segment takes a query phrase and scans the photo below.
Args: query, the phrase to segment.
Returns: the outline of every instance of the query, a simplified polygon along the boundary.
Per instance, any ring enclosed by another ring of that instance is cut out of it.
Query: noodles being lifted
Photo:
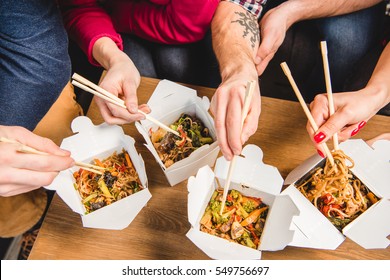
[[[227,196],[223,214],[219,214],[222,201],[223,190],[215,190],[200,222],[200,230],[207,233],[226,239],[230,241],[244,245],[254,249],[258,248],[260,241],[260,237],[263,231],[265,221],[268,211],[268,206],[263,203],[261,199],[242,195],[238,190],[230,190]]]
[[[81,196],[84,205],[86,209],[86,214],[90,213],[102,207],[110,204],[116,201],[126,197],[143,189],[140,183],[138,175],[131,161],[128,153],[123,149],[121,153],[118,154],[115,152],[110,156],[102,161],[95,159],[95,164],[105,168],[105,173],[101,175],[82,169],[75,171],[73,175],[76,180],[74,186]]]
[[[209,133],[209,129],[204,126],[203,122],[199,119],[183,113],[176,122],[169,126],[174,130],[179,132],[182,137],[177,136],[160,128],[154,132],[150,131],[152,142],[158,153],[161,160],[167,168],[174,163],[187,157],[195,150],[203,145],[213,143],[213,140]]]
[[[324,168],[318,167],[311,176],[310,178],[302,183],[297,183],[297,188],[340,230],[356,218],[379,199],[355,176],[354,176],[350,170],[354,165],[354,161],[340,150],[332,152],[335,163],[333,167],[327,159]],[[347,166],[345,161],[349,161],[351,165]]]

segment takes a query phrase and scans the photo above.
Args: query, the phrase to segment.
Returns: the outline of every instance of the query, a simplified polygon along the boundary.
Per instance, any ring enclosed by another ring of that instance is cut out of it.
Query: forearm
[[[390,44],[387,44],[379,59],[377,64],[371,77],[365,89],[371,93],[375,96],[375,100],[378,100],[378,110],[380,109],[390,102],[390,82],[389,78],[390,72]]]
[[[370,7],[375,5],[381,2],[383,0],[331,0],[327,1],[309,0],[290,0],[283,3],[276,7],[276,9],[283,9],[287,11],[289,15],[289,22],[288,20],[290,26],[296,22],[304,20],[340,15],[349,13]]]
[[[93,46],[92,53],[93,58],[104,68],[107,70],[111,68],[111,66],[116,63],[114,62],[120,61],[124,56],[128,56],[121,51],[113,40],[107,37],[102,37],[96,41]]]
[[[221,2],[218,7],[212,23],[213,48],[219,63],[221,75],[223,81],[227,79],[234,74],[242,72],[245,69],[252,68],[256,72],[254,60],[260,41],[259,29],[256,17],[246,11],[240,6],[227,2]]]

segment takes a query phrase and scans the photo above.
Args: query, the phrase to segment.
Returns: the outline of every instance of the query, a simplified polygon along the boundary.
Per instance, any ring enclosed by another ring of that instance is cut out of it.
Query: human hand
[[[289,20],[289,12],[282,7],[284,5],[280,5],[266,13],[260,22],[260,35],[261,39],[260,43],[255,60],[257,72],[259,76],[263,73],[268,64],[275,54],[284,40],[288,29],[293,23]]]
[[[18,151],[20,145],[0,142],[0,196],[11,196],[31,191],[50,184],[60,171],[70,168],[74,165],[74,161],[70,156],[70,152],[62,150],[50,140],[36,135],[22,127],[0,126],[0,137],[4,137],[15,140],[19,142],[43,152],[49,153],[51,155],[40,155],[23,153]]]
[[[140,75],[134,64],[126,54],[122,53],[121,57],[116,60],[115,63],[111,63],[111,65],[99,86],[124,100],[127,109],[125,109],[110,103],[100,98],[96,98],[96,102],[105,121],[110,124],[125,124],[146,118],[140,113],[138,113],[138,109],[146,113],[150,113],[150,108],[145,104],[138,106],[137,93],[136,94],[140,81]]]
[[[326,155],[320,144],[327,141],[333,134],[338,133],[338,137],[340,142],[344,141],[358,133],[363,128],[367,121],[379,111],[385,101],[377,94],[374,97],[375,92],[368,92],[368,88],[355,92],[346,92],[333,94],[333,99],[335,112],[331,117],[329,113],[329,108],[328,99],[326,94],[320,94],[316,96],[314,100],[310,105],[311,112],[314,119],[319,128],[315,134],[309,123],[307,123],[307,130],[318,152],[321,156]]]
[[[210,109],[214,117],[218,142],[222,153],[227,160],[231,160],[234,155],[239,155],[242,149],[242,145],[256,132],[258,125],[258,121],[261,109],[261,103],[259,87],[257,76],[255,76],[256,85],[254,94],[253,94],[248,113],[241,131],[241,116],[244,104],[246,88],[248,77],[243,71],[242,74],[229,78],[220,85],[216,91],[211,101]]]
[[[94,43],[93,50],[93,58],[102,65],[107,71],[100,85],[104,89],[113,94],[123,99],[127,109],[122,108],[116,105],[110,103],[100,98],[95,98],[97,106],[99,107],[101,114],[105,121],[110,124],[124,124],[146,118],[140,113],[138,113],[138,109],[146,113],[150,113],[150,108],[145,104],[138,106],[138,102],[136,92],[140,82],[141,77],[136,67],[129,57],[122,51],[118,47],[109,37],[101,37]]]

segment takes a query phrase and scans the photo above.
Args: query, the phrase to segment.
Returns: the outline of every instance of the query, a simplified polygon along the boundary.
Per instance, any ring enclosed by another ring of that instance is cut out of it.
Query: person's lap
[[[383,5],[378,5],[368,9],[342,16],[301,22],[294,25],[287,32],[285,40],[262,76],[262,93],[267,96],[296,100],[287,79],[280,68],[280,62],[287,62],[298,85],[307,102],[311,101],[315,95],[326,91],[325,85],[321,52],[319,45],[322,40],[327,41],[329,63],[333,92],[339,92],[348,89],[346,83],[351,81],[353,75],[358,79],[367,80],[371,75],[370,69],[365,70],[362,77],[353,74],[355,70],[369,51],[379,43],[382,27],[382,21],[384,14]]]
[[[123,39],[124,48],[124,52],[127,53],[134,63],[142,76],[171,80],[175,82],[180,82],[200,85],[212,87],[216,87],[220,84],[220,79],[217,61],[212,50],[210,33],[208,33],[203,40],[192,44],[172,45],[153,43],[135,36],[126,34],[121,34]]]

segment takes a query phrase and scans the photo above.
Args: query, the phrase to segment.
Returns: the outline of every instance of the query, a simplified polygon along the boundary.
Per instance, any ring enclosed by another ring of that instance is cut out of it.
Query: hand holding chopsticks
[[[73,79],[72,84],[109,102],[122,108],[127,109],[124,101],[115,95],[109,92],[95,84],[83,77],[76,73],[74,73],[72,77]],[[153,123],[169,132],[173,133],[177,136],[182,137],[179,132],[174,130],[142,111],[138,109],[138,112],[145,116],[146,119]],[[192,141],[187,136],[187,141]]]
[[[249,110],[250,102],[251,102],[254,91],[255,85],[255,81],[251,81],[247,83],[245,95],[244,105],[241,116],[241,131],[243,126],[243,125]],[[226,200],[228,191],[230,184],[233,171],[235,167],[237,155],[234,155],[233,158],[230,163],[229,166],[227,177],[225,182],[223,195],[221,205],[220,214],[222,215]]]
[[[289,68],[286,63],[287,62],[284,62],[280,64],[291,85],[303,109],[314,131],[318,131],[318,127],[313,118],[310,111],[301,94],[293,78]],[[327,156],[332,166],[334,165],[334,160],[332,155],[326,143],[322,143],[321,145]]]
[[[0,137],[0,142],[7,143],[16,144],[20,147],[18,147],[18,151],[24,153],[40,155],[50,155],[49,153],[43,152],[23,144],[13,139],[9,139],[4,137]],[[80,167],[84,169],[101,175],[103,172],[105,168],[103,167],[98,166],[86,163],[75,161],[75,165]]]

